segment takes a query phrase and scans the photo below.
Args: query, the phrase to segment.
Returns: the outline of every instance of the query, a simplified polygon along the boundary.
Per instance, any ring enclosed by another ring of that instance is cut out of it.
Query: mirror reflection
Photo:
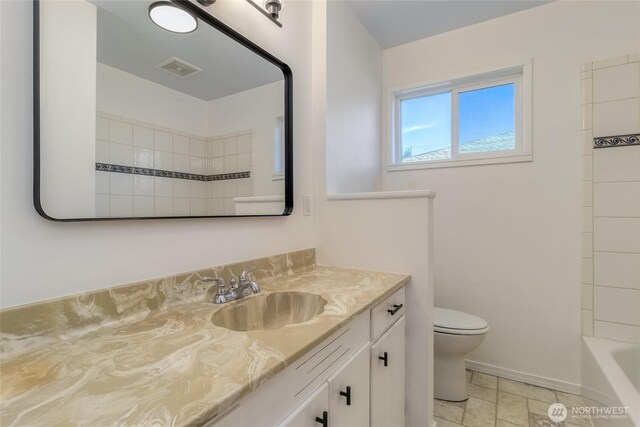
[[[181,33],[165,30],[151,20],[150,1],[63,1],[47,0],[39,3],[40,79],[40,201],[45,214],[58,219],[87,218],[165,217],[256,215],[281,215],[285,210],[285,79],[280,68],[200,19],[195,20],[195,30],[185,21]]]

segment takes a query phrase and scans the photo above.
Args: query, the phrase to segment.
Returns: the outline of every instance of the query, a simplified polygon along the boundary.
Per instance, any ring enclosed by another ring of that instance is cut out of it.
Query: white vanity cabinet
[[[290,415],[277,427],[356,427],[369,425],[370,373],[369,359],[370,347],[368,342],[336,372],[310,397],[306,400]]]
[[[371,414],[370,427],[393,427],[404,426],[405,417],[405,307],[404,288],[401,288],[371,310],[371,339],[372,343],[370,352],[371,362],[370,393]]]
[[[360,314],[339,330],[312,349],[282,372],[239,401],[231,410],[206,424],[207,427],[366,427],[371,426],[404,427],[405,391],[405,352],[404,287],[370,310]]]
[[[405,320],[404,315],[386,332],[382,336],[376,343],[371,346],[371,427],[389,427],[404,426],[405,408]]]

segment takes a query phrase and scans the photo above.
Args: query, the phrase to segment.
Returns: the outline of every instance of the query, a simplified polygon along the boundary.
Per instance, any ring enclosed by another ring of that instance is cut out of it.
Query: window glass
[[[451,159],[451,92],[437,94],[401,100],[401,158],[402,162],[422,161],[436,159]]]
[[[393,171],[532,161],[530,112],[531,78],[526,64],[470,76],[466,76],[420,86],[398,88],[390,96],[388,121],[390,142],[387,170]]]
[[[461,92],[458,95],[458,127],[459,133],[458,137],[460,153],[472,153],[509,150],[515,150],[515,96],[514,83]]]

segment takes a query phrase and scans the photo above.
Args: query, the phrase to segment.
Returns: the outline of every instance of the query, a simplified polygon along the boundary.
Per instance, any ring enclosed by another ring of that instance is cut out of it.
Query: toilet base
[[[481,344],[485,337],[486,333],[467,335],[446,334],[434,332],[434,396],[438,399],[450,401],[463,401],[468,399],[466,379],[465,358],[469,352],[475,349]]]
[[[468,397],[466,382],[465,362],[464,355],[458,357],[448,354],[439,356],[436,353],[434,361],[434,395],[436,399],[456,402],[467,401]]]

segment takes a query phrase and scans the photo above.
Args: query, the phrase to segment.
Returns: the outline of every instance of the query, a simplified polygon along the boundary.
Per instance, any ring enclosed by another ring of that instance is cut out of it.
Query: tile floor
[[[571,418],[571,407],[584,405],[583,398],[580,396],[535,386],[473,371],[467,370],[467,378],[469,398],[466,402],[455,403],[438,400],[434,402],[435,419],[438,427],[589,427],[593,427],[589,419]],[[569,409],[569,418],[561,423],[554,423],[547,417],[547,411],[550,404],[557,402],[563,403]]]

